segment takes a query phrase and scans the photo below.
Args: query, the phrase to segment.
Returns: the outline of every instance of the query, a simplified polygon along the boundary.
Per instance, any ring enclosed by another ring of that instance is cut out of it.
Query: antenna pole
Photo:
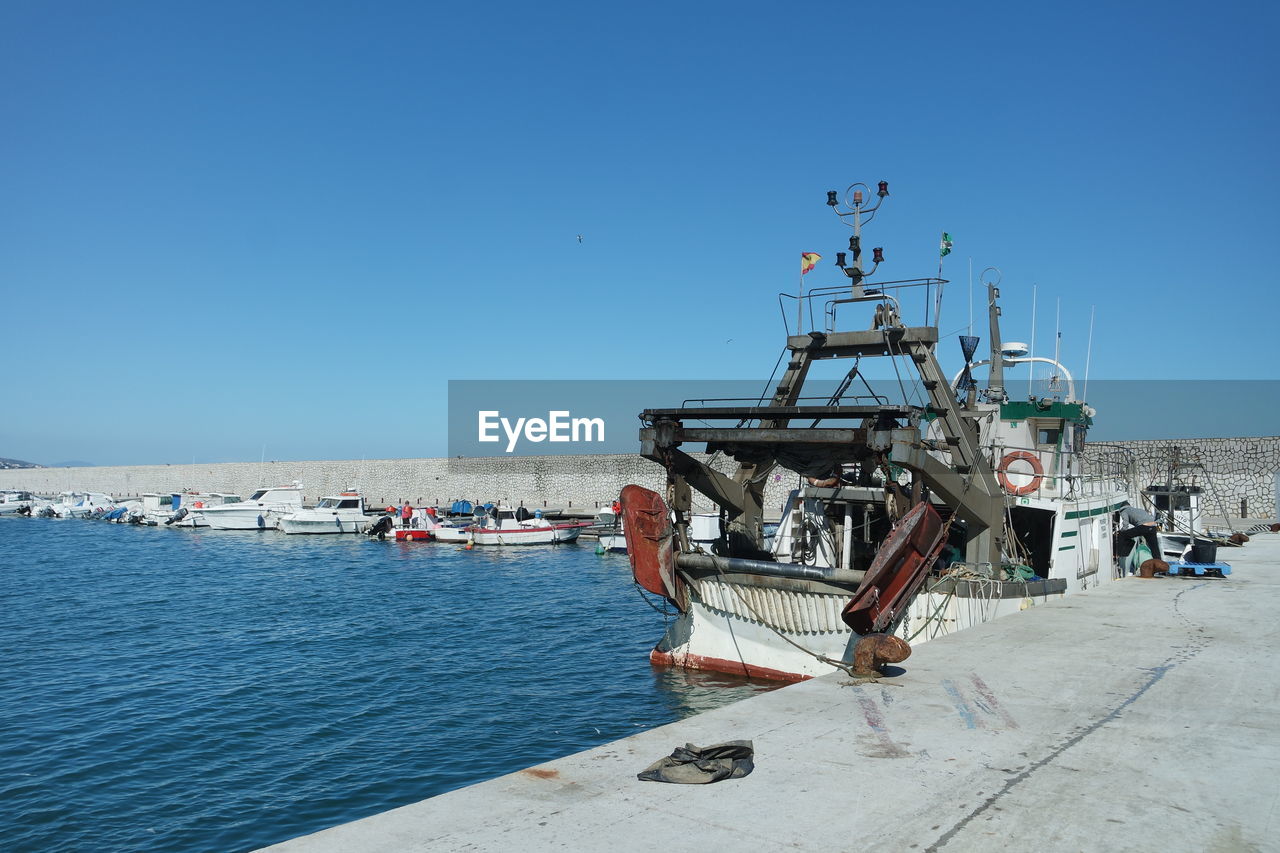
[[[1094,314],[1097,306],[1091,306],[1090,324],[1088,338],[1086,365],[1084,377],[1084,401],[1088,400],[1087,389],[1091,358],[1091,351],[1094,322]]]
[[[1056,300],[1055,321],[1055,353],[1054,358],[1055,366],[1054,377],[1057,378],[1061,360],[1061,342],[1060,313],[1061,301],[1059,296]]]
[[[968,335],[972,337],[973,329],[973,287],[972,264],[972,257],[969,257],[969,279],[968,283],[969,289],[969,312]]]
[[[1033,300],[1031,324],[1031,336],[1030,355],[1032,360],[1029,364],[1030,373],[1028,383],[1028,394],[1030,398],[1034,396],[1033,388],[1034,372],[1035,342],[1036,320],[1036,311],[1037,291],[1038,285],[1033,284]]]
[[[988,398],[1001,402],[1007,399],[1003,385],[1003,377],[1004,357],[1002,351],[1002,342],[999,324],[1000,309],[996,302],[1000,292],[994,283],[988,283],[989,336],[991,352],[988,376]]]
[[[797,315],[797,326],[796,335],[802,334],[803,278],[803,266],[802,266],[798,282]]]

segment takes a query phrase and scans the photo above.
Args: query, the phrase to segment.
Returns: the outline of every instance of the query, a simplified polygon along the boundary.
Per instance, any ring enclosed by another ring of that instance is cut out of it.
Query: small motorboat
[[[498,506],[491,509],[485,521],[466,528],[473,543],[477,545],[494,545],[498,546],[555,544],[575,541],[584,529],[591,527],[594,522],[572,522],[555,524],[543,518],[540,510],[532,512],[523,507],[514,508]]]
[[[280,517],[303,510],[302,484],[296,481],[289,485],[261,488],[255,491],[245,500],[211,507],[204,507],[202,516],[209,527],[216,529],[259,530],[276,528]]]
[[[365,501],[357,491],[344,491],[338,495],[322,497],[316,508],[304,509],[281,516],[278,525],[279,529],[288,534],[326,534],[363,532],[371,523],[365,512]]]
[[[0,515],[8,515],[29,514],[35,504],[35,498],[30,492],[22,491],[6,491],[0,497]]]

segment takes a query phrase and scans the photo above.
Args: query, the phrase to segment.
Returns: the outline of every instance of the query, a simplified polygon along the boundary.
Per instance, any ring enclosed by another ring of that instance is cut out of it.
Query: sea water
[[[0,847],[7,851],[93,850],[246,851],[386,810],[636,733],[771,688],[776,685],[652,668],[646,659],[667,618],[646,604],[632,584],[626,557],[594,554],[593,543],[466,550],[442,543],[399,543],[349,535],[289,536],[276,532],[139,527],[94,521],[0,518]]]

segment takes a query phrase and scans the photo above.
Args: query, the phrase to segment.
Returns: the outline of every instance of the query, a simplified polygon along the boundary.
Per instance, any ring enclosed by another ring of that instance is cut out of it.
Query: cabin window
[[[338,502],[329,498],[322,499],[317,508],[328,509],[337,507]]]
[[[250,496],[249,500],[255,501],[259,499],[264,495],[265,495],[267,490],[259,490],[255,492]]]
[[[1037,443],[1041,445],[1057,445],[1060,439],[1062,430],[1059,428],[1048,428],[1042,427],[1037,430],[1038,439]]]
[[[358,500],[354,499],[349,499],[340,501],[337,506],[339,509],[346,508],[352,508],[350,509],[358,508]]]

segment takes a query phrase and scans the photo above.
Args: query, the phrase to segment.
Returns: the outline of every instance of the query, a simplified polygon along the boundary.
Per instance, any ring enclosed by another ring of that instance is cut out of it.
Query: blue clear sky
[[[806,284],[837,283],[831,261],[849,235],[824,206],[825,190],[886,178],[893,192],[865,239],[886,249],[889,278],[936,274],[939,231],[954,235],[944,332],[966,323],[968,266],[1002,268],[1006,338],[1029,340],[1032,285],[1038,285],[1037,350],[1049,348],[1060,298],[1065,362],[1082,374],[1091,306],[1098,306],[1090,375],[1100,378],[1275,378],[1279,306],[1274,257],[1279,228],[1277,7],[1260,3],[939,4],[254,2],[10,2],[0,7],[0,292],[7,352],[0,457],[119,464],[274,459],[415,457],[443,454],[447,378],[767,377],[782,342],[775,293],[794,290],[800,251],[826,256]]]

